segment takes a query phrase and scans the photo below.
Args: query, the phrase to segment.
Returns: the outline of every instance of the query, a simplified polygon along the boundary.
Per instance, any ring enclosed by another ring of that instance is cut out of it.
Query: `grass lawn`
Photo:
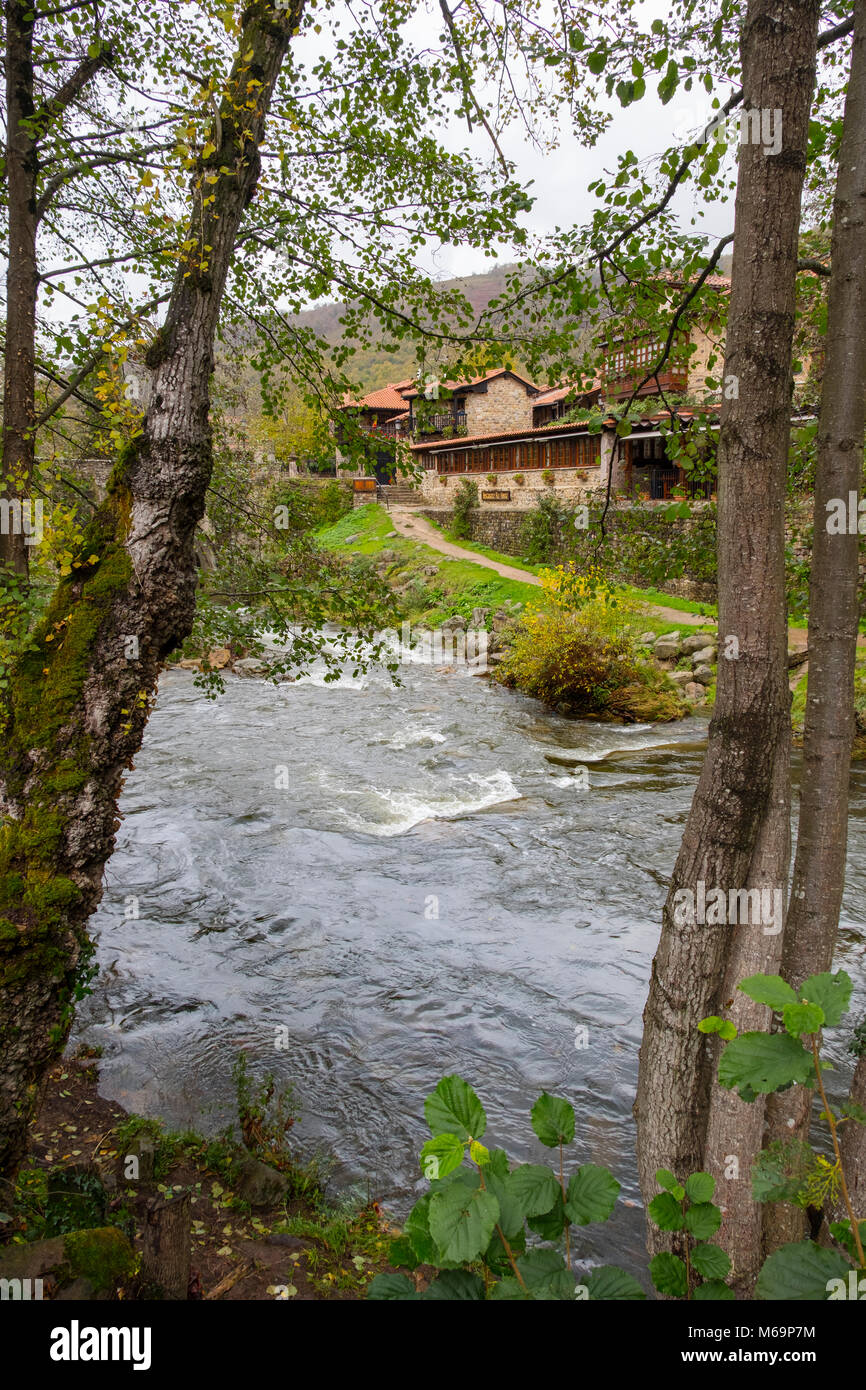
[[[457,612],[468,618],[474,606],[498,608],[508,601],[544,608],[548,603],[540,587],[499,576],[496,572],[467,560],[449,558],[427,545],[395,533],[390,515],[378,504],[368,504],[345,515],[337,523],[316,533],[318,541],[325,547],[346,554],[374,558],[384,549],[391,549],[396,557],[387,574],[390,583],[397,588],[414,580],[414,587],[403,602],[407,617],[434,625]],[[709,625],[714,606],[690,603],[653,590],[648,591],[622,585],[624,597],[639,603],[657,603],[679,611],[707,615]],[[535,575],[547,567],[461,540],[455,542],[465,549]],[[651,614],[638,615],[634,625],[660,634],[674,629],[677,623]],[[425,576],[423,570],[436,564],[437,576]]]

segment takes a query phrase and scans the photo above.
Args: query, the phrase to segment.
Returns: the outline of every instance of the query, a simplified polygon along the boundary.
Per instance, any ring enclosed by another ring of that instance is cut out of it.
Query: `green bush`
[[[508,686],[515,687],[553,707],[566,704],[569,713],[579,717],[607,716],[631,720],[672,720],[684,713],[678,696],[662,673],[639,663],[631,637],[626,632],[605,630],[606,625],[588,605],[576,613],[558,609],[551,613],[533,611],[522,620],[510,655],[497,670],[497,678]]]
[[[390,1263],[412,1271],[422,1264],[434,1266],[439,1273],[422,1294],[406,1274],[380,1274],[370,1283],[369,1299],[394,1301],[470,1301],[642,1300],[645,1291],[628,1273],[611,1265],[596,1268],[577,1285],[572,1269],[571,1227],[607,1221],[614,1209],[621,1186],[606,1168],[585,1162],[569,1175],[564,1172],[564,1147],[575,1139],[575,1113],[569,1101],[543,1093],[531,1110],[532,1129],[543,1145],[558,1152],[558,1171],[532,1162],[513,1166],[502,1148],[487,1149],[481,1142],[488,1121],[478,1096],[461,1077],[453,1075],[443,1078],[425,1102],[425,1116],[433,1137],[422,1147],[419,1165],[431,1188],[411,1209],[401,1236],[390,1244]],[[546,1244],[528,1243],[537,1236]]]
[[[454,504],[454,512],[451,533],[456,539],[468,539],[471,535],[471,513],[479,504],[478,486],[474,481],[463,479],[456,490]]]

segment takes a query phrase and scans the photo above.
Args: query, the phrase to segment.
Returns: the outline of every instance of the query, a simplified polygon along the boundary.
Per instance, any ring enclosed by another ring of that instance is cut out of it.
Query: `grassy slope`
[[[450,559],[422,543],[389,533],[394,529],[387,511],[377,505],[367,505],[347,515],[334,525],[317,533],[317,540],[327,548],[349,554],[356,553],[374,559],[384,549],[391,549],[397,557],[388,576],[391,582],[417,581],[417,599],[409,594],[403,605],[408,616],[434,622],[450,614],[460,612],[467,616],[473,606],[500,607],[507,601],[544,606],[544,596],[537,586],[503,578],[492,571],[469,561]],[[436,576],[423,576],[423,569],[435,565],[439,570]]]

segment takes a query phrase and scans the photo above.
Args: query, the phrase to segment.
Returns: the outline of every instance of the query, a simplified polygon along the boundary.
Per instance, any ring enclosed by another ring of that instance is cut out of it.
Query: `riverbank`
[[[287,1148],[271,1155],[277,1166],[262,1162],[253,1152],[228,1138],[208,1139],[194,1132],[171,1133],[155,1118],[135,1115],[99,1094],[99,1061],[93,1049],[80,1048],[52,1069],[12,1203],[5,1199],[0,1240],[0,1278],[42,1279],[44,1296],[58,1301],[161,1298],[166,1295],[148,1280],[142,1263],[147,1209],[188,1198],[190,1218],[190,1278],[186,1296],[194,1300],[362,1300],[374,1275],[391,1270],[386,1253],[395,1234],[376,1203],[334,1206],[326,1199],[326,1178],[320,1162],[296,1163]]]
[[[667,723],[712,703],[716,653],[713,627],[702,612],[659,608],[625,585],[609,591],[602,581],[600,599],[558,586],[553,571],[504,563],[507,557],[476,556],[439,534],[425,517],[396,506],[391,513],[376,505],[365,505],[318,535],[321,545],[367,563],[391,589],[404,617],[417,627],[484,628],[489,631],[488,660],[498,681],[539,699],[565,717]],[[689,642],[682,638],[681,626],[703,631]]]

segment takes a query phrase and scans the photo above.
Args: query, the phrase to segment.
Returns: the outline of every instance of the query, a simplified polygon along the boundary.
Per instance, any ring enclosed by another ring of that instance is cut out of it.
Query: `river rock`
[[[512,620],[512,615],[500,609],[493,615],[492,624],[494,633],[500,631],[508,625]]]
[[[202,671],[202,664],[200,659],[184,658],[178,664],[179,668],[185,670],[189,670]]]
[[[695,682],[703,686],[707,686],[711,684],[715,677],[715,673],[710,665],[701,665],[696,668],[693,673],[693,677]]]
[[[386,539],[395,538],[398,534],[396,530],[392,530],[386,534]]]
[[[490,611],[489,608],[477,607],[473,609],[470,619],[470,626],[476,628],[484,626]]]
[[[235,662],[233,667],[234,673],[241,677],[250,677],[263,675],[268,671],[265,663],[257,658],[245,658]]]
[[[64,1237],[60,1236],[31,1242],[21,1245],[8,1245],[0,1251],[0,1279],[32,1279],[44,1277],[64,1263]]]
[[[466,621],[461,615],[455,615],[443,621],[440,628],[444,631],[451,630],[465,630],[466,626]]]
[[[646,632],[639,637],[638,641],[638,645],[643,646],[653,646],[657,639],[657,634],[653,632]]]
[[[684,686],[692,682],[692,673],[688,671],[674,671],[670,673],[670,680],[675,684],[679,686]]]
[[[705,698],[706,692],[704,686],[691,680],[684,688],[684,693],[687,699],[694,702],[700,702]]]
[[[701,633],[699,634],[691,634],[685,637],[681,644],[681,650],[683,655],[691,655],[701,650],[708,645],[711,640],[708,633]]]
[[[680,638],[678,633],[670,633],[657,639],[653,648],[653,653],[657,660],[673,660],[677,658],[680,652]]]
[[[237,1195],[250,1203],[254,1207],[270,1207],[282,1201],[286,1196],[289,1186],[289,1181],[286,1175],[255,1159],[252,1155],[244,1154],[239,1160],[235,1171],[234,1186]]]
[[[439,574],[439,567],[436,565],[430,565],[424,567],[422,572],[425,576],[432,577]]]
[[[211,650],[208,654],[208,663],[211,668],[221,670],[230,664],[231,660],[231,651],[227,648],[223,647]]]
[[[707,646],[692,654],[692,664],[694,668],[700,665],[714,663],[717,657],[717,649],[713,646]]]

